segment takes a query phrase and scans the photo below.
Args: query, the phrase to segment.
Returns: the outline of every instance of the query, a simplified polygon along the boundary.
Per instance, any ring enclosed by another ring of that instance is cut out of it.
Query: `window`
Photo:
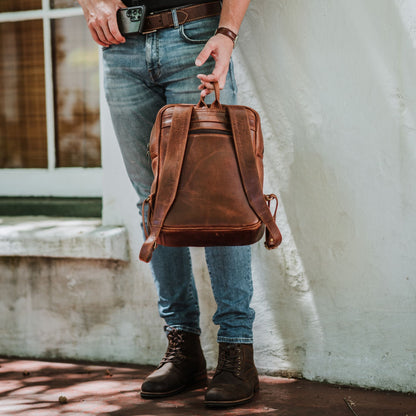
[[[99,56],[98,48],[91,38],[80,7],[75,0],[0,0],[0,195],[15,196],[101,196],[101,178]]]

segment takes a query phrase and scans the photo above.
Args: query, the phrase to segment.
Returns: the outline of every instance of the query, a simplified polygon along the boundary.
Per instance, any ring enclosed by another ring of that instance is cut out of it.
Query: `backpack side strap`
[[[230,118],[235,148],[240,172],[245,192],[250,205],[253,210],[266,227],[266,239],[265,246],[270,249],[278,247],[282,241],[282,237],[273,217],[263,194],[251,141],[250,127],[247,115],[247,111],[244,107],[236,106],[227,106],[228,113]]]
[[[167,215],[175,199],[179,183],[183,163],[193,106],[179,106],[175,107],[172,118],[163,170],[160,173],[158,188],[156,195],[155,208],[152,214],[152,220],[151,229],[141,249],[139,256],[140,260],[147,262],[150,261],[154,250],[157,244],[157,240]]]

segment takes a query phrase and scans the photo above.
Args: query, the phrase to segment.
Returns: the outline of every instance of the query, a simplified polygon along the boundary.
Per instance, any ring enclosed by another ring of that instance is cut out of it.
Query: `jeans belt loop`
[[[180,28],[179,27],[179,23],[176,9],[171,9],[172,18],[175,30],[176,29]]]

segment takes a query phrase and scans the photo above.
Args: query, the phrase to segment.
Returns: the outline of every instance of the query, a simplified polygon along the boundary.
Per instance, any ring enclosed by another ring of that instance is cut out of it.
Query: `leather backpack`
[[[252,244],[260,240],[266,228],[266,248],[276,248],[281,242],[282,238],[275,221],[277,206],[276,195],[263,195],[263,141],[259,114],[247,106],[221,105],[218,83],[214,83],[216,100],[208,106],[202,97],[197,105],[189,104],[171,104],[164,106],[158,113],[151,134],[149,147],[154,179],[149,197],[143,203],[142,215],[146,238],[140,252],[140,259],[148,263],[158,244],[166,246],[219,246]],[[274,215],[270,210],[270,202],[275,199]]]

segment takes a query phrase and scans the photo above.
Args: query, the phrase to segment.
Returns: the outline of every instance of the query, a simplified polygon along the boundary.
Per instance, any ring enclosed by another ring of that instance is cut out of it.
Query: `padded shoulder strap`
[[[266,247],[271,249],[279,246],[282,240],[281,234],[276,224],[264,197],[256,165],[255,157],[252,146],[249,122],[247,115],[247,111],[244,107],[236,106],[227,106],[231,124],[235,149],[244,188],[251,207],[266,227]]]
[[[145,262],[149,262],[156,247],[156,242],[169,210],[175,199],[179,182],[186,147],[189,128],[192,112],[192,105],[187,106],[179,106],[175,107],[172,118],[167,147],[163,168],[159,174],[159,180],[152,217],[151,230],[141,249],[139,257]]]

